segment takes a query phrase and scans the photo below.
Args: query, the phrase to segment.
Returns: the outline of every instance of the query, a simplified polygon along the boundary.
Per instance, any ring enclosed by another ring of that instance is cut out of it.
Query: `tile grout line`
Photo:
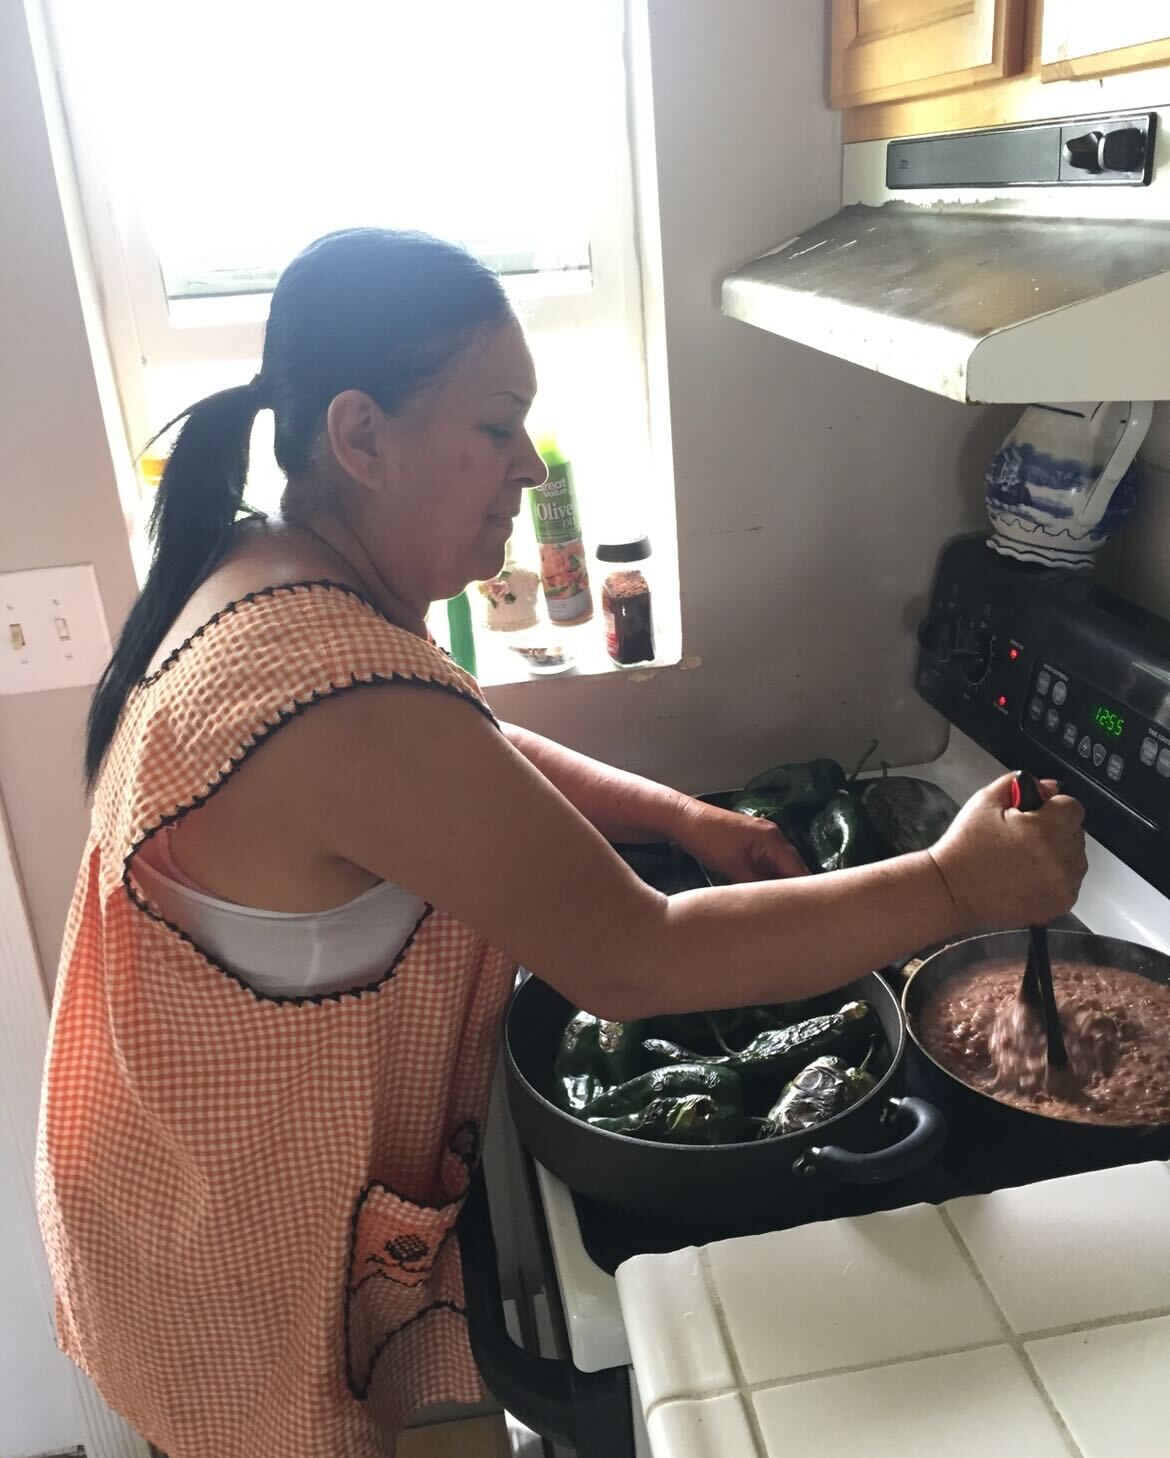
[[[729,1396],[743,1396],[743,1389],[736,1386],[706,1389],[700,1392],[683,1392],[654,1399],[645,1410],[644,1416],[646,1421],[660,1410],[677,1405],[692,1405],[702,1403]]]
[[[1121,1326],[1170,1317],[1170,1306],[1164,1306],[1136,1312],[1121,1314],[1062,1326],[1032,1330],[1018,1335],[1021,1342],[1039,1341]]]
[[[801,1385],[810,1382],[896,1367],[941,1357],[960,1355],[994,1349],[1007,1344],[1001,1337],[993,1340],[937,1349],[927,1349],[900,1356],[820,1369],[781,1378],[768,1378],[749,1383],[744,1377],[739,1386],[708,1389],[701,1392],[680,1392],[656,1399],[651,1405],[651,1411],[672,1403],[700,1401],[737,1392],[748,1394]]]
[[[697,1258],[704,1284],[717,1321],[720,1333],[737,1386],[738,1398],[753,1440],[758,1458],[768,1458],[768,1450],[754,1405],[747,1396],[745,1378],[731,1334],[727,1318],[711,1267],[708,1248],[704,1246],[697,1249]]]
[[[1024,1346],[1022,1338],[1018,1336],[996,1298],[977,1263],[946,1208],[944,1204],[936,1208],[960,1255],[991,1307],[1008,1343],[1023,1366],[1032,1385],[1057,1428],[1073,1458],[1085,1458],[1041,1378]]]
[[[796,1386],[806,1382],[846,1376],[872,1371],[882,1370],[933,1359],[990,1350],[1005,1344],[1001,1339],[938,1349],[919,1351],[900,1356],[856,1363],[778,1379],[765,1379],[745,1386],[745,1390],[753,1393],[776,1388]]]

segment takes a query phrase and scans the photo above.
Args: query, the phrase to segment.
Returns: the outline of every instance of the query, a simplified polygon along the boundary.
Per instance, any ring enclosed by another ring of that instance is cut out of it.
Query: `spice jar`
[[[631,541],[599,545],[596,555],[600,562],[614,565],[602,584],[602,605],[609,657],[620,667],[651,662],[655,655],[650,585],[644,572],[652,551],[647,537]]]

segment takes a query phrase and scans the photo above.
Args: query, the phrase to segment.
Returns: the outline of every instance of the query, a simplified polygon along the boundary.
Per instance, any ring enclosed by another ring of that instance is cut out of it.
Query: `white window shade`
[[[427,5],[334,0],[326,7],[289,5],[286,0],[201,0],[198,5],[133,1],[127,54],[137,75],[159,75],[147,125],[139,126],[136,188],[169,299],[264,291],[303,242],[348,222],[420,228],[463,243],[504,274],[588,269],[590,237],[582,203],[588,190],[589,154],[598,32],[584,7],[547,0],[511,0],[503,5],[430,0]]]
[[[334,229],[358,225],[417,228],[463,244],[505,276],[537,326],[598,317],[588,301],[601,282],[612,314],[615,281],[628,272],[633,224],[624,151],[625,92],[621,0],[425,0],[335,0],[298,4],[272,0],[54,0],[53,14],[90,213],[117,236],[96,246],[117,255],[117,270],[134,320],[139,352],[147,366],[254,356],[274,279],[306,242]],[[102,196],[93,208],[94,178]]]

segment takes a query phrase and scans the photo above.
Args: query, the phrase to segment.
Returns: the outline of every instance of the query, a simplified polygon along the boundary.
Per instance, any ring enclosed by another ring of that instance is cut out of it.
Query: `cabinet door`
[[[898,0],[832,0],[831,99],[834,106],[843,108],[932,94],[1015,74],[1022,67],[1025,0]]]
[[[1165,0],[1126,0],[1106,6],[1098,0],[1044,0],[1041,51],[1041,74],[1044,82],[1092,77],[1170,63],[1170,4]]]

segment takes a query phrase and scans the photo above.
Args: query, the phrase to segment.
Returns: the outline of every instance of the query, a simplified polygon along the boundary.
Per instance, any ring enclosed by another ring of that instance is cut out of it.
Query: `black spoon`
[[[1048,1065],[1060,1069],[1068,1067],[1068,1056],[1059,1020],[1052,977],[1046,927],[1033,925],[1029,927],[1030,945],[1020,991],[1020,999],[1040,1014],[1046,1036]],[[1026,771],[1017,771],[1012,786],[1012,807],[1025,812],[1039,810],[1045,801],[1034,777]]]

